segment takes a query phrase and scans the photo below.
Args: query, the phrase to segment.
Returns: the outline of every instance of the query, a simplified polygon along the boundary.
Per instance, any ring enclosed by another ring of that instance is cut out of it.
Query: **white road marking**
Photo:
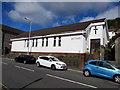
[[[48,76],[62,80],[66,81],[77,84],[89,87],[93,88],[97,88],[97,87],[90,85],[82,83],[75,81],[63,78],[56,76],[48,74],[45,74]]]
[[[34,70],[27,68],[19,66],[14,66],[18,68],[19,68],[30,71],[34,72]]]

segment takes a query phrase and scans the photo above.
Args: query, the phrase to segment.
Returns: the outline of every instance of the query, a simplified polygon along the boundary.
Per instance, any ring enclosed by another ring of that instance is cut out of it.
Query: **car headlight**
[[[62,65],[60,63],[56,63],[58,65]]]

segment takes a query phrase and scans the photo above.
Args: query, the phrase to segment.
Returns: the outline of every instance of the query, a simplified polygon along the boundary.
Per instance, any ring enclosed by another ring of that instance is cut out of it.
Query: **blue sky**
[[[2,24],[15,28],[25,31],[29,31],[29,22],[23,18],[28,17],[32,22],[32,30],[37,30],[41,29],[48,28],[65,25],[82,22],[91,20],[105,18],[110,19],[114,19],[118,17],[118,7],[119,3],[117,2],[35,2],[29,1],[31,2],[2,2]]]

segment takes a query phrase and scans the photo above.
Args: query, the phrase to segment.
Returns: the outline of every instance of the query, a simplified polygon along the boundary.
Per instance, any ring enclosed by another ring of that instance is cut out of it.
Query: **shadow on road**
[[[24,89],[28,86],[30,85],[43,79],[44,78],[40,78],[36,80],[31,82],[28,84],[19,89],[19,90],[23,90]]]

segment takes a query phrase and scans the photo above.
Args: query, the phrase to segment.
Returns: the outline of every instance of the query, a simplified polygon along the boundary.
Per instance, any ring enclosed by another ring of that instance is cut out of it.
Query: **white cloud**
[[[30,18],[33,23],[39,24],[43,26],[50,22],[52,22],[52,21],[55,16],[52,12],[47,10],[44,8],[38,3],[32,2],[33,3],[27,2],[23,2],[25,3],[20,2],[19,3],[15,3],[14,8],[14,10],[11,10],[8,14],[11,19],[15,21],[16,21],[16,20],[25,22],[26,21],[22,19],[25,17],[26,17]]]
[[[105,11],[107,7],[112,3],[110,2],[104,2],[106,3],[100,2],[102,3],[92,2],[88,3],[82,2],[78,3],[72,2],[66,3],[68,2],[59,2],[61,3],[53,2],[52,3],[48,2],[44,3],[46,2],[17,2],[14,4],[14,9],[10,11],[9,12],[8,14],[11,19],[18,22],[19,21],[27,22],[22,18],[27,17],[31,19],[33,23],[38,24],[42,26],[47,26],[45,25],[50,24],[52,25],[53,23],[53,27],[55,25],[60,25],[61,23],[64,24],[70,23],[74,23],[75,21],[76,16],[80,16],[80,14],[86,14],[88,11],[93,10],[93,11],[98,13],[99,11],[100,14],[99,15],[95,17],[95,19],[104,17],[108,17],[108,16],[112,18],[113,16],[116,17],[116,16],[110,13],[115,13],[113,8],[110,10],[105,12]],[[84,17],[82,21],[90,20],[94,19],[94,17]],[[56,19],[60,19],[58,18],[62,18],[61,22],[59,24],[58,22],[56,23],[53,22],[55,18]],[[100,13],[101,12],[104,12],[104,13]],[[107,15],[110,14],[112,15]]]
[[[101,18],[114,19],[117,17],[118,17],[118,7],[117,6],[109,10],[98,15],[96,18]]]
[[[109,10],[99,14],[95,17],[85,17],[81,20],[79,21],[82,22],[91,20],[104,18],[109,19],[114,19],[118,17],[118,6],[117,6],[113,8],[112,8]]]
[[[79,21],[82,22],[93,20],[96,18],[92,17],[85,17],[81,20]]]

